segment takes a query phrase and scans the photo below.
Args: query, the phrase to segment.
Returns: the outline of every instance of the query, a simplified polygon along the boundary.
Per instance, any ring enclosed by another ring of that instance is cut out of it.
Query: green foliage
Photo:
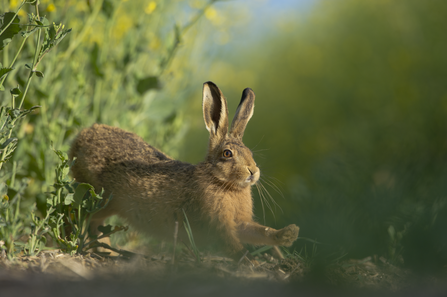
[[[25,65],[32,74],[40,77],[39,81],[31,82],[26,76],[26,68],[14,69],[4,77],[5,85],[25,85],[25,92],[29,93],[25,102],[22,95],[18,96],[26,108],[36,105],[43,106],[38,114],[24,120],[19,133],[21,137],[13,159],[20,160],[20,176],[31,176],[33,181],[26,193],[27,199],[32,199],[40,193],[48,191],[53,179],[57,160],[49,148],[50,140],[62,151],[67,151],[70,143],[76,133],[82,128],[98,122],[121,127],[136,133],[157,147],[175,156],[178,144],[184,134],[183,115],[181,109],[191,89],[186,86],[190,65],[175,60],[174,56],[188,54],[183,43],[187,31],[197,20],[197,16],[203,15],[203,9],[189,9],[189,13],[173,22],[166,16],[184,8],[164,1],[149,3],[138,1],[96,1],[88,7],[88,2],[70,1],[55,1],[53,9],[48,9],[50,4],[39,4],[40,9],[50,11],[45,18],[29,13],[30,22],[34,25],[21,26],[27,29],[21,33],[23,40],[43,30],[39,51],[13,42],[6,48],[11,52],[21,49],[24,53],[13,63],[3,60],[4,65]],[[63,18],[66,27],[73,28],[71,33],[61,25],[52,24],[47,20]],[[11,56],[3,50],[4,58]],[[33,7],[25,5],[26,9]]]
[[[92,215],[106,206],[108,200],[87,184],[77,184],[68,177],[70,162],[65,154],[72,139],[79,129],[98,122],[119,126],[137,133],[155,145],[171,154],[176,152],[175,144],[181,139],[183,132],[181,107],[187,97],[189,89],[185,87],[189,64],[175,62],[174,56],[181,54],[186,32],[198,19],[213,1],[198,9],[188,9],[189,13],[177,18],[174,24],[169,16],[183,6],[172,6],[170,1],[117,1],[101,0],[92,2],[84,1],[55,1],[47,2],[35,1],[23,1],[15,7],[14,1],[9,3],[14,12],[7,12],[1,15],[0,33],[2,64],[0,68],[0,102],[3,106],[0,111],[1,186],[17,191],[13,186],[16,181],[29,181],[12,202],[3,204],[2,211],[9,216],[2,217],[2,231],[0,237],[10,256],[14,256],[14,245],[27,254],[36,254],[44,248],[47,234],[51,236],[55,245],[69,253],[82,252],[99,244],[98,240],[125,229],[121,227],[102,227],[100,237],[89,234],[89,226]],[[28,236],[26,243],[17,241],[18,236]],[[10,89],[11,100],[7,99],[5,89]],[[34,200],[42,215],[35,212]],[[62,150],[53,151],[51,143]],[[49,21],[62,19],[64,24]],[[164,87],[168,82],[170,87]]]
[[[53,211],[48,211],[45,217],[42,219],[35,215],[35,211],[34,209],[30,211],[31,217],[31,229],[27,243],[23,245],[23,250],[26,255],[37,255],[40,251],[44,249],[47,241],[45,236],[50,230],[49,224],[50,215]]]
[[[70,162],[66,154],[58,150],[53,150],[60,159],[60,163],[56,169],[56,180],[53,186],[54,190],[51,195],[47,200],[46,218],[41,226],[48,225],[51,229],[50,234],[57,246],[62,250],[71,254],[78,253],[82,253],[94,246],[98,239],[108,237],[112,234],[127,229],[119,227],[114,229],[109,225],[98,230],[103,233],[99,237],[90,231],[90,223],[93,215],[107,206],[111,198],[103,199],[103,189],[100,193],[96,193],[94,187],[84,183],[78,184],[68,177],[69,169],[74,161]]]
[[[20,204],[23,192],[27,185],[27,180],[23,180],[17,189],[7,186],[5,182],[0,183],[0,195],[1,199],[0,212],[0,240],[3,244],[0,244],[1,249],[5,249],[9,258],[12,258],[16,253],[16,242],[25,232],[25,224],[26,218],[24,213],[20,211]]]
[[[25,211],[21,210],[20,205],[26,187],[29,181],[27,177],[22,177],[19,188],[15,188],[15,181],[18,169],[18,162],[14,160],[11,174],[2,172],[0,182],[2,202],[0,210],[0,237],[8,254],[11,259],[17,251],[15,246],[22,246],[18,251],[23,250],[28,254],[34,254],[43,248],[45,241],[43,234],[46,232],[45,227],[45,221],[41,223],[33,212],[35,207],[27,208],[27,212],[31,213],[31,221],[32,227],[30,232],[26,226],[30,220],[26,215]],[[10,90],[11,98],[11,106],[0,106],[0,170],[12,156],[17,147],[19,138],[12,135],[17,133],[15,128],[24,118],[40,106],[34,106],[28,109],[22,109],[23,102],[33,75],[36,71],[33,66],[34,70],[30,70],[24,93],[23,94],[18,86]],[[23,1],[18,9],[16,13],[7,12],[0,16],[1,25],[0,32],[1,50],[3,50],[3,56],[7,58],[7,52],[6,45],[10,44],[15,36],[22,30],[22,26],[18,25],[20,21],[17,15],[22,7],[27,1]],[[22,44],[15,54],[15,56],[9,67],[1,67],[0,71],[1,75],[0,92],[5,90],[3,83],[8,75],[14,70],[13,65],[20,53],[24,43],[31,33],[24,35]],[[29,241],[25,244],[17,243],[16,240],[26,234],[30,234]],[[40,33],[35,49],[36,54],[40,49],[39,45],[40,39]],[[21,97],[21,102],[16,109],[16,98]],[[36,19],[30,20],[29,27]],[[11,201],[8,197],[12,197]]]
[[[35,106],[29,109],[18,109],[7,107],[2,106],[0,109],[0,150],[1,154],[0,161],[0,170],[2,167],[3,163],[7,161],[12,155],[17,146],[18,139],[15,137],[11,137],[12,134],[17,121],[23,118],[30,113],[35,109],[41,106]],[[21,93],[18,88],[14,88],[11,92],[14,101],[15,97]]]
[[[0,16],[0,26],[1,24],[0,31],[0,50],[2,50],[11,42],[13,37],[21,31],[21,28],[19,24],[20,20],[17,16],[17,14],[10,12],[8,12],[1,15]]]
[[[316,239],[324,244],[320,254],[327,253],[334,257],[348,252],[348,257],[362,258],[376,254],[399,263],[402,255],[405,264],[418,261],[420,266],[441,266],[447,264],[446,233],[440,231],[445,224],[442,214],[446,213],[446,192],[447,166],[446,162],[447,88],[445,81],[447,74],[447,41],[443,29],[446,25],[447,2],[440,0],[431,1],[405,0],[363,1],[343,0],[339,1],[321,1],[309,12],[297,18],[294,10],[277,20],[277,25],[263,32],[253,46],[230,44],[217,54],[222,59],[209,67],[202,76],[214,76],[213,80],[230,90],[225,93],[228,98],[237,98],[239,90],[251,86],[257,95],[255,112],[244,136],[244,142],[250,147],[255,147],[254,155],[261,168],[262,176],[273,176],[287,199],[276,199],[285,213],[276,212],[276,219],[267,212],[267,224],[281,227],[286,224],[295,223],[300,226],[300,235]],[[255,207],[260,218],[262,206],[257,197]],[[195,138],[185,146],[196,150]],[[295,245],[298,250],[308,243],[299,240]],[[393,237],[389,232],[389,225],[394,227]],[[200,118],[199,111],[190,117]]]

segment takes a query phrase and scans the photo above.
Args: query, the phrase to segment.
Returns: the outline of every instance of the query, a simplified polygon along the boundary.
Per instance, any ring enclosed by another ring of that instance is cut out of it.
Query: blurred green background
[[[446,205],[447,183],[446,151],[447,121],[447,42],[446,27],[447,3],[443,1],[392,0],[370,1],[339,0],[335,1],[252,1],[252,5],[239,3],[219,3],[216,8],[228,13],[228,19],[244,10],[243,22],[236,28],[226,29],[228,41],[218,46],[223,33],[213,28],[210,34],[217,39],[194,77],[200,78],[197,83],[210,79],[216,82],[230,101],[230,113],[234,113],[243,88],[251,87],[257,95],[255,112],[243,140],[254,152],[266,180],[265,185],[282,209],[275,208],[274,214],[265,210],[267,224],[280,227],[293,222],[301,227],[300,236],[317,240],[317,254],[327,261],[345,254],[349,257],[383,256],[391,261],[420,269],[445,269],[447,260],[447,213]],[[205,147],[198,148],[197,143],[206,142],[206,133],[200,118],[199,102],[194,105],[193,125],[185,140],[183,159],[198,162],[204,154]],[[294,248],[311,250],[312,243],[299,239]],[[256,213],[260,221],[264,219],[260,199],[256,197]],[[279,187],[284,197],[277,193],[270,183]]]
[[[200,162],[205,156],[208,135],[201,116],[201,90],[203,82],[211,80],[219,86],[228,100],[231,119],[244,88],[251,87],[257,95],[255,112],[243,140],[252,149],[263,176],[263,182],[279,206],[270,201],[273,211],[261,206],[259,194],[255,193],[256,216],[259,221],[278,228],[293,223],[300,225],[302,238],[292,248],[316,250],[316,255],[328,263],[339,257],[358,258],[375,255],[382,256],[393,262],[426,271],[445,268],[447,261],[447,165],[446,161],[447,111],[447,1],[387,0],[216,1],[53,1],[41,0],[44,13],[74,29],[68,41],[42,66],[46,76],[29,96],[27,106],[42,105],[41,111],[22,125],[21,134],[28,140],[21,142],[14,158],[20,163],[21,175],[33,177],[28,192],[30,199],[47,190],[52,183],[56,158],[48,148],[51,139],[59,149],[68,150],[71,139],[82,128],[98,121],[131,130],[176,158],[194,163]],[[4,84],[15,85],[23,80],[19,71]]]

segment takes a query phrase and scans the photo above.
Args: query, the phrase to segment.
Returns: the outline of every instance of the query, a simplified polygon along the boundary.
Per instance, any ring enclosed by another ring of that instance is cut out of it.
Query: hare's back
[[[137,135],[118,128],[100,124],[94,124],[94,125],[81,131],[74,141],[69,152],[70,159],[76,158],[75,164],[72,168],[73,176],[80,182],[84,182],[95,183],[96,175],[104,170],[103,169],[117,163],[132,161],[148,163],[155,163],[161,161],[171,160],[171,158],[147,143],[143,139]]]

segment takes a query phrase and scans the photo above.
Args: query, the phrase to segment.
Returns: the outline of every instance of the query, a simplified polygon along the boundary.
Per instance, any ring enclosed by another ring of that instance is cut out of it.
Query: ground
[[[447,288],[442,278],[427,278],[415,285],[415,280],[420,278],[413,272],[391,265],[384,258],[370,257],[360,260],[348,260],[326,266],[322,276],[314,277],[310,267],[298,259],[276,259],[266,253],[250,261],[245,259],[239,263],[227,258],[207,255],[203,255],[199,264],[187,250],[178,253],[173,264],[171,255],[163,254],[148,256],[129,254],[118,256],[109,256],[92,253],[71,256],[56,250],[41,252],[38,256],[21,256],[9,261],[3,254],[0,263],[0,296],[49,296],[53,295],[68,296],[90,295],[101,296],[146,296],[147,293],[174,294],[180,293],[185,296],[239,296],[243,295],[264,296],[270,295],[293,296],[298,292],[305,296],[369,295],[410,296],[420,293],[425,296],[444,296]]]

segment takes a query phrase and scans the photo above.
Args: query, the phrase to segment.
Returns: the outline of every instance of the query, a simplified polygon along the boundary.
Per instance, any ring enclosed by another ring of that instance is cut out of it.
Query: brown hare
[[[184,211],[189,221],[195,240],[199,244],[218,242],[225,247],[227,254],[237,257],[244,249],[243,244],[285,246],[290,246],[297,239],[299,228],[293,224],[279,230],[260,225],[253,220],[253,205],[251,188],[259,179],[260,171],[252,157],[252,153],[242,142],[245,127],[253,114],[255,95],[250,88],[244,90],[230,129],[229,130],[227,103],[219,88],[213,82],[206,82],[203,87],[203,114],[206,127],[210,134],[208,152],[203,162],[194,165],[175,160],[148,144],[137,135],[115,127],[98,124],[82,130],[74,141],[70,150],[70,158],[76,160],[72,168],[72,173],[77,182],[91,183],[98,192],[104,187],[105,198],[112,194],[112,199],[107,207],[92,218],[92,222],[95,229],[106,217],[116,214],[124,218],[138,230],[161,239],[172,239],[175,223],[179,222],[179,238],[185,239],[186,233],[181,226],[184,219]]]

